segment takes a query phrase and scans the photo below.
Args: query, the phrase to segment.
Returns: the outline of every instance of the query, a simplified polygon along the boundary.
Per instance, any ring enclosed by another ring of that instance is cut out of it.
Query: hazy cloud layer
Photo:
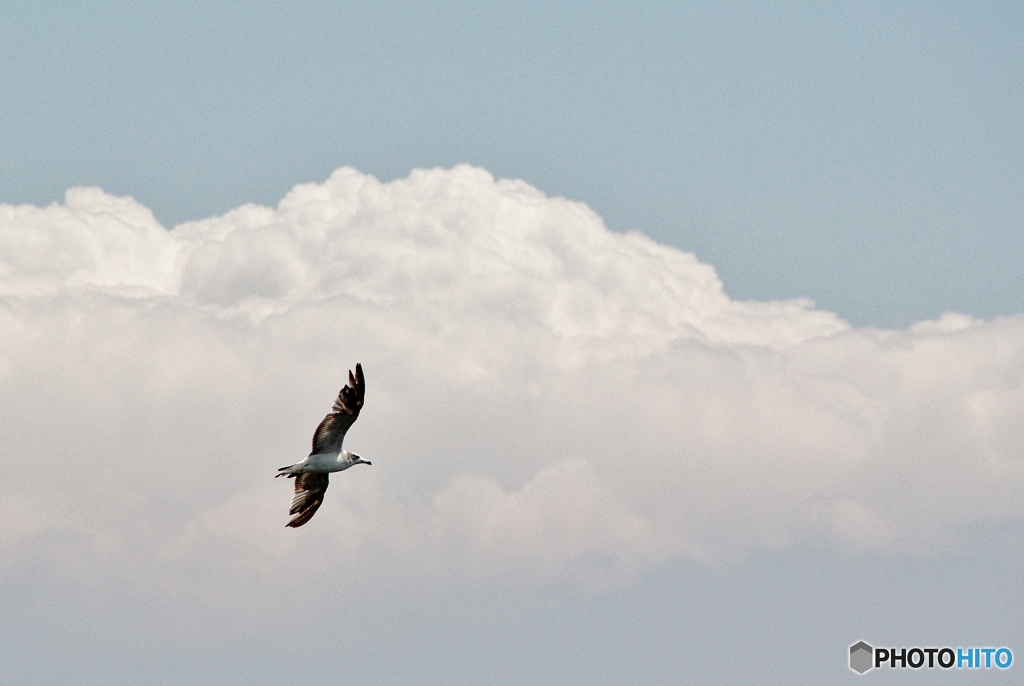
[[[855,329],[807,301],[739,302],[727,298],[711,265],[638,234],[614,234],[586,207],[462,165],[452,170],[423,170],[388,185],[346,167],[322,184],[299,185],[274,208],[250,206],[166,230],[138,203],[93,189],[70,189],[63,206],[0,206],[0,444],[6,477],[0,486],[0,575],[39,564],[84,589],[112,583],[143,603],[247,604],[258,586],[313,575],[373,575],[379,594],[444,582],[525,586],[566,583],[594,589],[625,582],[662,561],[679,556],[719,564],[756,550],[809,544],[924,554],[942,550],[975,524],[1024,518],[1024,316],[983,322],[956,313],[900,331]],[[272,478],[275,468],[304,457],[313,430],[355,361],[363,362],[368,380],[367,406],[347,445],[375,463],[335,476],[321,513],[301,531],[285,530],[289,485]]]

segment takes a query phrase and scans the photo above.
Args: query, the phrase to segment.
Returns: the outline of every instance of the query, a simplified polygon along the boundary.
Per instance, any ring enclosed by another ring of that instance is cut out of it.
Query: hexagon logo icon
[[[850,651],[849,664],[850,668],[860,674],[864,673],[873,667],[873,647],[862,640],[850,647]]]

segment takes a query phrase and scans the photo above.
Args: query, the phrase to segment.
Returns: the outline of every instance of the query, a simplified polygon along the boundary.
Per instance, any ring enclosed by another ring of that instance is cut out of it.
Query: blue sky
[[[1024,120],[1024,10],[1010,3],[727,3],[286,3],[0,3],[0,467],[0,682],[35,684],[181,683],[564,684],[848,683],[847,648],[860,639],[879,646],[1009,646],[1022,661],[1024,530]],[[284,529],[289,491],[273,471],[304,456],[309,437],[355,361],[367,368],[367,405],[345,443],[374,464],[334,476],[321,512],[301,530]],[[941,675],[973,683],[1014,683],[1021,667]],[[895,684],[909,675],[881,670],[864,677]]]
[[[1023,156],[1021,9],[1011,3],[778,3],[497,3],[484,7],[476,3],[297,3],[288,4],[4,3],[0,85],[0,200],[48,204],[73,185],[94,185],[139,199],[167,226],[221,212],[249,201],[273,205],[295,183],[322,180],[337,167],[348,164],[387,182],[417,168],[475,163],[499,177],[522,178],[547,193],[586,202],[616,231],[638,230],[714,264],[731,295],[741,299],[809,297],[857,325],[900,326],[950,310],[991,318],[1024,310],[1018,276],[1024,250]]]

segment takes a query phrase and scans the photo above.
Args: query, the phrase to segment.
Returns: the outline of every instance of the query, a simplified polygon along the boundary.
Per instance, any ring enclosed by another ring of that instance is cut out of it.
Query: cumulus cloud
[[[1024,518],[1024,316],[984,322],[954,313],[901,330],[856,329],[806,300],[746,303],[728,298],[711,265],[637,233],[613,234],[589,208],[469,166],[421,171],[389,184],[344,167],[322,184],[297,185],[274,209],[250,205],[167,230],[139,203],[94,189],[69,189],[64,203],[45,207],[0,205],[0,441],[6,478],[0,488],[0,569],[13,569],[50,555],[73,559],[97,575],[116,569],[128,586],[145,577],[149,594],[183,594],[181,568],[204,570],[196,582],[213,598],[242,579],[265,580],[304,574],[375,574],[393,588],[438,581],[519,585],[568,583],[591,589],[624,582],[670,558],[720,564],[755,551],[808,543],[857,550],[939,552],[976,524]],[[302,531],[285,530],[288,486],[272,479],[274,468],[305,456],[310,434],[356,360],[367,369],[367,406],[347,441],[374,464],[335,476],[320,514]]]

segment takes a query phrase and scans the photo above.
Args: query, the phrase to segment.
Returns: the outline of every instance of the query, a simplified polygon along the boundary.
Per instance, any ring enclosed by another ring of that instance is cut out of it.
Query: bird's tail
[[[278,472],[275,476],[275,478],[284,476],[290,478],[294,478],[297,474],[297,472],[289,471],[296,465],[288,465],[278,469]]]

